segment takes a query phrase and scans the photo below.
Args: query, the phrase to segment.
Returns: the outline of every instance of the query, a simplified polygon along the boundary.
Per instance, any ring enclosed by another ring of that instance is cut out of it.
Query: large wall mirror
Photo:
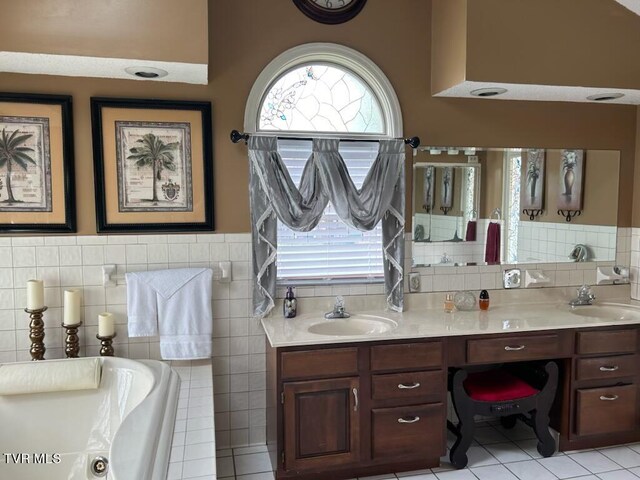
[[[618,151],[568,149],[421,147],[414,155],[412,245],[414,266],[444,266],[513,263],[580,262],[587,261],[614,261],[616,253],[620,156]]]

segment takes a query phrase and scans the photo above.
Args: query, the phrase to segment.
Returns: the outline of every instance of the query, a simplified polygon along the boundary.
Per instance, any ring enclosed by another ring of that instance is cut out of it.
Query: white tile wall
[[[449,259],[451,263],[483,263],[485,256],[485,246],[486,234],[489,222],[489,219],[478,219],[476,230],[476,241],[470,242],[413,242],[413,263],[416,265],[436,265],[440,263],[445,255]],[[463,239],[466,234],[466,227],[463,231],[459,231],[458,235]],[[504,250],[501,245],[502,253]]]
[[[158,338],[128,338],[126,322],[126,289],[124,285],[108,288],[102,287],[101,268],[102,264],[116,264],[118,273],[190,266],[208,266],[217,271],[219,261],[232,261],[233,279],[231,283],[214,282],[213,356],[212,360],[217,448],[264,444],[266,419],[265,364],[265,337],[260,324],[251,318],[250,234],[175,234],[171,235],[139,235],[16,237],[0,237],[0,363],[29,359],[28,318],[22,307],[26,304],[26,280],[39,277],[45,281],[45,297],[49,310],[45,313],[47,358],[63,357],[64,337],[61,330],[63,292],[65,288],[82,288],[84,301],[84,324],[80,329],[81,355],[97,355],[100,343],[96,339],[98,313],[107,310],[116,316],[117,337],[114,342],[116,355],[133,358],[160,359]],[[501,288],[502,266],[420,267],[422,292],[468,289],[472,290]],[[384,303],[383,286],[378,284],[297,287],[301,311],[308,297],[325,297],[329,306],[334,295],[355,296],[347,301],[355,308],[377,308]],[[555,287],[595,282],[595,263],[578,264],[546,264],[539,266],[552,276]],[[640,229],[619,229],[617,263],[627,265],[632,262],[635,293],[637,299],[640,267]],[[406,235],[405,272],[412,271],[411,235]],[[284,292],[281,288],[277,296],[282,297]]]
[[[412,243],[407,234],[405,241],[405,268],[407,273],[413,271],[421,274],[421,292],[440,292],[460,290],[498,289],[502,288],[503,270],[516,267],[523,269],[541,269],[551,280],[549,287],[579,286],[586,283],[592,285],[596,284],[596,270],[597,266],[631,265],[632,271],[632,292],[636,291],[636,298],[640,299],[640,250],[640,229],[622,228],[617,228],[617,242],[613,235],[613,245],[616,245],[614,260],[577,263],[560,262],[556,263],[526,263],[518,265],[514,264],[465,266],[449,266],[412,267],[414,260],[412,250]],[[478,232],[484,231],[478,224]],[[408,285],[405,281],[405,290],[408,291]],[[456,244],[463,247],[468,243]],[[636,249],[634,254],[632,248]]]
[[[588,248],[591,260],[600,261],[613,261],[616,257],[616,240],[617,226],[609,226],[581,225],[567,222],[563,223],[536,222],[525,221],[520,223],[518,231],[518,260],[525,262],[548,261],[555,261],[559,262],[566,261],[568,256],[576,244],[583,244]]]

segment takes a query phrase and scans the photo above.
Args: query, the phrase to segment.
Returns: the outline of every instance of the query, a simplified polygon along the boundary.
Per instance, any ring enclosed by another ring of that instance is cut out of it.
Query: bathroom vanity
[[[439,311],[408,312],[387,315],[398,324],[393,330],[377,336],[347,336],[309,335],[308,328],[322,317],[312,316],[287,322],[277,318],[262,320],[269,339],[267,347],[267,387],[268,391],[267,434],[276,478],[342,478],[435,467],[446,451],[447,369],[451,367],[537,360],[556,360],[561,372],[555,404],[552,410],[551,425],[559,434],[559,450],[571,450],[640,441],[640,427],[637,397],[640,368],[638,364],[638,331],[640,327],[640,312],[625,306],[570,308],[557,305],[531,305],[527,315],[518,307],[498,307],[488,312],[463,312],[448,316]]]

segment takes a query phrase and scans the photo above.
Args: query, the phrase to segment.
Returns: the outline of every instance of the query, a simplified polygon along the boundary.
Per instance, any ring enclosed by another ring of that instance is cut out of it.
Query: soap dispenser
[[[293,291],[293,287],[289,286],[287,290],[283,304],[283,314],[285,318],[294,318],[297,313],[297,300]]]

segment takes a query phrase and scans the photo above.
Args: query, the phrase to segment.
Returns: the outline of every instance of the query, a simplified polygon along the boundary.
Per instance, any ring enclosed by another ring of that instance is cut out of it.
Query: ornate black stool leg
[[[456,430],[457,439],[450,451],[450,460],[453,466],[458,469],[465,468],[468,462],[467,452],[473,440],[474,430],[475,425],[473,407],[464,389],[463,382],[467,376],[467,372],[463,370],[459,370],[454,374],[451,392],[453,405],[459,420]]]
[[[549,418],[547,414],[534,410],[532,413],[532,422],[535,433],[538,439],[537,450],[544,457],[550,457],[555,453],[556,447],[555,441],[549,430]]]

